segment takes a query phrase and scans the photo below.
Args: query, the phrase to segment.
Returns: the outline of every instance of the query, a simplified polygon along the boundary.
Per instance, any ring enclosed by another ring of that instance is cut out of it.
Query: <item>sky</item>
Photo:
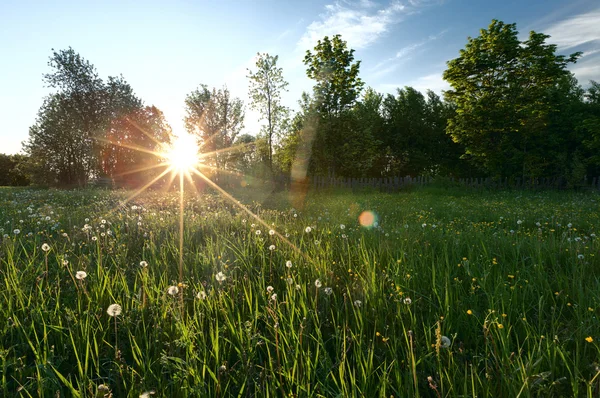
[[[169,2],[149,0],[57,1],[0,0],[0,115],[0,153],[19,153],[45,96],[53,92],[43,84],[42,75],[51,71],[48,61],[52,51],[71,47],[95,66],[101,78],[122,75],[146,105],[154,105],[161,109],[176,133],[183,131],[184,97],[201,84],[219,88],[226,85],[233,95],[242,99],[246,105],[245,133],[256,134],[260,128],[259,115],[249,109],[247,69],[254,69],[257,52],[277,55],[290,91],[283,94],[284,105],[296,110],[302,91],[310,91],[313,84],[307,77],[303,57],[324,36],[338,34],[355,50],[355,60],[360,60],[360,76],[367,85],[382,93],[395,93],[398,88],[411,86],[422,91],[430,89],[440,94],[449,87],[442,77],[447,61],[457,57],[469,37],[475,37],[495,19],[516,24],[522,40],[526,39],[530,30],[550,34],[548,42],[556,44],[561,55],[583,50],[583,57],[570,68],[583,86],[594,80],[600,81],[600,2],[596,0],[380,0],[239,0],[235,1],[175,0]]]

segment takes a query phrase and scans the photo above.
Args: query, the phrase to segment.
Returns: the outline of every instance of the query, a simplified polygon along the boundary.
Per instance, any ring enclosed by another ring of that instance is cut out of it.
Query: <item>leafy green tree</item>
[[[585,110],[578,129],[583,134],[583,144],[590,154],[588,161],[591,167],[591,173],[594,175],[600,175],[600,83],[591,80],[590,85],[585,94],[586,101],[584,106]]]
[[[79,186],[85,185],[89,179],[98,176],[114,176],[149,164],[149,152],[156,151],[169,137],[169,129],[162,119],[162,114],[155,107],[144,107],[143,102],[134,94],[133,90],[123,77],[109,77],[105,84],[91,64],[70,48],[53,53],[49,63],[53,72],[45,75],[43,80],[57,91],[47,97],[39,111],[35,124],[30,128],[29,138],[23,147],[29,156],[28,169],[35,183],[46,185]],[[157,130],[157,124],[165,128]]]
[[[341,39],[341,35],[336,35],[331,39],[327,36],[318,42],[314,49],[314,53],[307,49],[304,63],[307,67],[307,76],[316,82],[313,91],[314,99],[320,112],[328,116],[339,115],[342,111],[351,107],[359,96],[364,84],[358,76],[361,61],[354,62],[354,49],[347,49],[347,43]]]
[[[524,42],[519,41],[516,25],[493,20],[488,29],[481,29],[479,37],[469,38],[465,49],[461,50],[459,57],[448,62],[448,68],[443,75],[453,89],[446,91],[446,99],[456,106],[456,112],[449,122],[447,130],[455,142],[463,144],[470,159],[493,175],[500,177],[527,177],[543,175],[552,159],[538,147],[540,142],[547,139],[549,116],[558,105],[552,101],[552,93],[558,82],[570,74],[566,68],[568,64],[576,61],[581,53],[575,53],[568,57],[556,54],[556,46],[544,43],[548,35],[532,32]]]
[[[248,77],[250,81],[249,93],[251,100],[251,107],[261,113],[261,120],[265,120],[267,125],[263,127],[263,133],[267,136],[269,150],[268,161],[271,172],[273,169],[273,143],[274,137],[280,137],[287,124],[286,122],[289,112],[287,108],[281,105],[281,92],[286,90],[288,83],[283,79],[282,68],[277,67],[278,56],[272,56],[266,53],[262,54],[259,53],[256,65],[257,70],[255,72],[248,70]]]
[[[10,155],[0,154],[0,170],[2,171],[0,174],[0,186],[25,186],[30,184],[30,181],[23,166],[26,164],[27,158],[25,155],[17,154]]]
[[[297,151],[303,141],[307,146],[312,148],[312,139],[311,134],[304,134],[304,128],[311,120],[309,116],[312,112],[312,99],[308,93],[303,92],[300,100],[298,101],[300,108],[291,119],[289,128],[283,137],[274,156],[276,163],[281,171],[286,174],[290,173],[298,155]],[[312,129],[307,128],[307,131]]]
[[[383,102],[383,111],[385,122],[385,133],[383,137],[385,160],[383,167],[387,174],[396,175],[436,175],[444,173],[457,173],[453,170],[461,153],[460,146],[454,143],[447,135],[445,129],[448,119],[452,112],[451,107],[432,91],[428,91],[426,96],[412,87],[407,87],[397,90],[397,96],[388,95]]]
[[[378,164],[384,131],[384,120],[382,116],[382,108],[383,96],[371,88],[366,88],[361,101],[357,101],[345,119],[346,125],[345,139],[341,146],[339,171],[340,175],[355,177],[363,177],[372,176],[377,177],[382,175],[382,169],[375,169]]]
[[[244,115],[243,102],[238,98],[232,98],[227,88],[209,90],[206,85],[202,85],[186,96],[185,103],[186,115],[184,119],[187,131],[196,137],[200,145],[200,151],[206,154],[207,160],[212,161],[213,166],[220,168],[227,168],[230,156],[227,151],[232,145],[243,127]]]
[[[364,84],[358,76],[360,61],[354,62],[354,50],[347,48],[346,42],[342,40],[340,35],[336,35],[331,39],[326,36],[323,40],[319,40],[313,52],[307,51],[304,62],[307,67],[307,76],[315,81],[313,92],[314,110],[318,118],[317,123],[314,127],[315,131],[312,147],[311,168],[313,173],[323,173],[327,172],[335,174],[345,168],[341,163],[344,149],[341,144],[346,141],[345,133],[348,128],[352,118],[349,113],[359,96]]]
[[[77,109],[77,102],[69,94],[57,93],[47,97],[39,111],[36,122],[29,130],[29,138],[24,144],[24,150],[29,156],[30,162],[28,169],[32,176],[33,182],[40,185],[83,186],[93,171],[95,163],[92,153],[92,141],[89,135],[83,130]]]

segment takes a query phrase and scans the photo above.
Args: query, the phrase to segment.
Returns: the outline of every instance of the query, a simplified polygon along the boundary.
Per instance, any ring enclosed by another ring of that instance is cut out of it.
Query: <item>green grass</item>
[[[150,192],[121,207],[125,192],[0,189],[0,260],[0,396],[96,396],[133,397],[154,390],[157,396],[314,397],[459,397],[600,396],[600,240],[600,196],[594,193],[546,192],[493,192],[426,189],[396,194],[334,192],[309,194],[302,208],[287,192],[267,196],[257,191],[239,191],[234,194],[268,225],[269,229],[215,193],[185,197],[184,274],[178,293],[170,296],[168,288],[179,284],[179,219],[177,195]],[[370,210],[378,223],[367,228],[358,224],[359,215]],[[123,312],[114,318],[107,314],[108,306],[117,303]],[[77,270],[88,273],[84,281],[76,278]],[[221,283],[215,278],[220,271],[227,277]],[[442,336],[449,337],[450,347],[442,345]],[[269,235],[271,227],[283,236]]]

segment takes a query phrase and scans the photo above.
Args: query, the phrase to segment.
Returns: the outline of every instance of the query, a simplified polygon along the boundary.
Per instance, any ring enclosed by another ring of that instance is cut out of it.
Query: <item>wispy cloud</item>
[[[385,92],[395,92],[399,88],[409,86],[425,94],[427,90],[430,90],[440,95],[441,95],[443,91],[450,89],[450,85],[442,77],[443,72],[437,72],[422,76],[412,80],[398,84],[383,84],[379,86],[379,89]]]
[[[370,69],[370,77],[376,77],[384,75],[393,71],[401,64],[406,61],[411,59],[415,53],[421,50],[427,44],[442,37],[448,30],[444,30],[435,35],[431,35],[420,41],[404,47],[397,51],[395,55],[380,62]]]
[[[570,17],[547,27],[542,31],[551,36],[549,41],[557,45],[559,50],[564,50],[580,46],[584,44],[595,42],[598,47],[600,47],[600,8],[598,9]]]
[[[309,24],[305,32],[298,42],[298,46],[302,50],[311,49],[317,41],[325,36],[332,36],[339,33],[351,48],[358,49],[366,48],[377,40],[389,30],[391,26],[401,21],[403,17],[415,12],[429,4],[429,1],[417,1],[413,0],[404,2],[397,0],[393,0],[387,5],[382,7],[369,0],[362,0],[355,2],[337,0],[332,4],[326,5],[324,13],[320,15],[319,19]]]
[[[571,66],[570,69],[575,75],[581,84],[586,85],[589,80],[600,80],[600,8],[575,15],[549,25],[540,30],[551,36],[548,41],[557,45],[559,52],[568,52],[577,50],[583,52],[582,56],[576,64]]]

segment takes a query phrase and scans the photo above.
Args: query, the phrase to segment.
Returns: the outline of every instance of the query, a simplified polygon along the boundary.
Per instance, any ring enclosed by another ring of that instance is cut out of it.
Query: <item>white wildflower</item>
[[[76,274],[76,279],[80,280],[84,280],[87,276],[87,273],[84,271],[77,271]]]
[[[112,317],[114,317],[119,316],[122,312],[122,307],[118,304],[112,304],[108,307],[107,312],[107,314]]]
[[[215,279],[220,283],[224,281],[225,281],[226,277],[224,273],[223,272],[219,272],[215,275]]]

